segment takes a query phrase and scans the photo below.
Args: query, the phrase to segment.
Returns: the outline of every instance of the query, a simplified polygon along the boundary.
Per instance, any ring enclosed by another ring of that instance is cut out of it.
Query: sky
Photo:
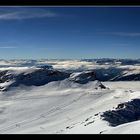
[[[140,58],[140,7],[75,7],[46,7],[0,7],[0,59],[65,59],[81,59],[104,58],[128,58],[135,59]]]

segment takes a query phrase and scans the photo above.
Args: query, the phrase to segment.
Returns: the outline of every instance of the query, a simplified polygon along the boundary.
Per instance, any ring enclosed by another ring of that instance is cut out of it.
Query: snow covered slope
[[[136,133],[140,133],[139,109],[140,99],[140,84],[139,80],[140,66],[134,64],[139,64],[139,61],[124,61],[106,59],[108,60],[73,60],[34,60],[14,60],[10,61],[2,60],[0,62],[0,134],[8,133],[20,134],[18,133],[37,134],[88,134],[117,134],[121,133],[125,134]]]
[[[124,82],[107,82],[102,83],[111,89],[96,89],[97,81],[92,81],[86,84],[81,84],[70,81],[65,79],[66,80],[51,82],[43,86],[35,87],[36,86],[26,87],[22,86],[6,92],[1,92],[0,97],[0,134],[7,133],[42,133],[57,134],[61,133],[65,134],[82,133],[90,133],[94,134],[105,133],[115,133],[115,127],[109,126],[107,121],[102,120],[100,115],[104,112],[110,109],[111,110],[119,104],[136,98],[140,98],[140,91],[139,82],[129,82],[125,83],[125,88],[123,88]],[[128,131],[129,123],[125,129],[123,123],[121,133],[126,132],[130,134],[132,130]],[[116,126],[117,133],[120,129],[117,128],[122,126]],[[140,133],[137,127],[137,131],[132,132]],[[130,87],[131,83],[134,86]],[[134,125],[131,122],[130,125]]]

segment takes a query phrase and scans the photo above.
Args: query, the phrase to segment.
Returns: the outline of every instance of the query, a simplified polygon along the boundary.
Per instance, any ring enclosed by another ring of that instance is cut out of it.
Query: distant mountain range
[[[49,60],[46,59],[42,60],[0,60],[0,90],[6,90],[10,88],[10,87],[14,87],[20,85],[33,86],[31,85],[38,86],[44,85],[46,84],[53,81],[58,81],[62,80],[67,79],[70,81],[79,83],[80,84],[84,84],[89,82],[90,81],[98,80],[99,81],[140,81],[140,59],[135,60],[127,59],[95,59],[73,60]]]

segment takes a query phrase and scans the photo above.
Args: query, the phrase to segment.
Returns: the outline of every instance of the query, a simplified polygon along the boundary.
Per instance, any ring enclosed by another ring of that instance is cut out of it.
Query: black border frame
[[[0,6],[137,6],[139,5],[140,7],[140,1],[138,0],[0,0]]]

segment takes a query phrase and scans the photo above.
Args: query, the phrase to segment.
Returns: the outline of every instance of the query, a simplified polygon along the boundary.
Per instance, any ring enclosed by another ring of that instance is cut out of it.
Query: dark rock
[[[95,72],[93,71],[83,71],[85,72],[81,72],[77,74],[78,73],[75,73],[71,74],[69,80],[77,83],[84,84],[89,82],[90,81],[94,81],[96,78]]]
[[[22,85],[30,86],[34,85],[35,86],[39,86],[44,85],[50,82],[55,81],[64,80],[64,79],[69,77],[70,74],[68,73],[62,72],[55,70],[43,68],[42,69],[38,69],[31,73],[27,73],[13,74],[8,71],[4,71],[0,72],[0,82],[3,83],[9,81],[15,81],[10,85],[8,86],[6,90],[12,87],[14,87],[24,84]],[[1,87],[2,90],[5,87]]]
[[[115,126],[130,122],[136,121],[140,119],[140,99],[136,99],[132,100],[132,101],[119,104],[115,109],[116,110],[111,110],[104,112],[101,116],[103,119],[104,120],[108,121],[111,126]]]

